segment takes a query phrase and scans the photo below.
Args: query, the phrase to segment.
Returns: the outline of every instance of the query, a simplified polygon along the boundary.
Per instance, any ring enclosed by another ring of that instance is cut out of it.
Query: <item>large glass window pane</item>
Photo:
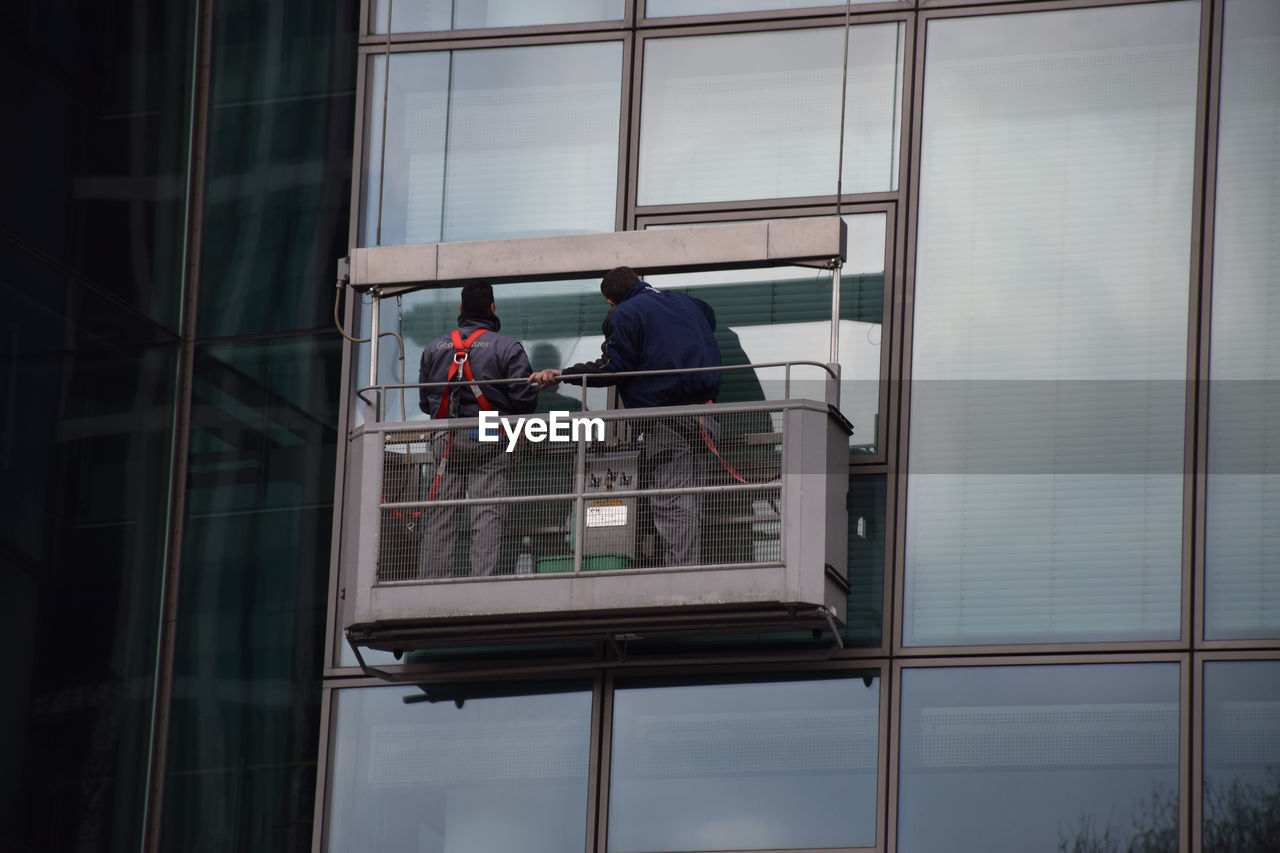
[[[876,671],[817,678],[754,683],[732,682],[618,685],[614,700],[607,851],[627,851],[705,851],[873,846],[876,840],[879,680]]]
[[[840,146],[842,27],[656,39],[645,41],[637,202],[643,205],[834,195],[836,187]],[[896,23],[857,26],[850,29],[842,184],[844,193],[887,191],[897,188],[897,159],[902,76],[903,28]]]
[[[335,692],[332,780],[328,831],[330,853],[491,853],[495,851],[558,853],[585,849],[592,698],[590,688],[548,684],[521,695],[486,695],[486,688],[415,686],[347,689]]]
[[[898,850],[902,853],[1002,853],[1050,853],[1111,850],[1176,851],[1178,846],[1179,667],[1172,664],[913,668],[903,670],[898,807]]]
[[[3,183],[7,204],[0,206],[0,228],[6,252],[26,251],[55,261],[66,276],[89,282],[174,331],[180,326],[186,241],[192,98],[195,88],[195,33],[200,7],[194,0],[102,0],[98,2],[43,3],[34,1],[4,3],[5,50],[0,55],[5,113],[12,118],[4,140]]]
[[[53,260],[5,242],[8,249],[0,276],[0,517],[0,585],[4,607],[2,636],[5,673],[0,705],[0,850],[97,851],[140,850],[146,825],[140,807],[148,785],[152,713],[169,514],[178,343],[176,337],[113,298],[81,285]]]
[[[622,17],[623,0],[498,0],[373,0],[374,14],[374,32],[384,34],[387,30],[387,14],[392,13],[392,33],[457,30],[481,28],[508,27],[617,20]]]
[[[913,338],[904,630],[907,645],[1172,638],[1179,635],[1186,346],[1199,3],[1179,2],[933,21],[928,25]]]
[[[717,313],[717,338],[725,365],[790,361],[830,362],[833,309],[830,272],[798,267],[646,276],[646,280],[658,288],[679,290],[707,301]],[[848,258],[841,272],[838,361],[841,371],[840,408],[855,426],[850,446],[855,454],[875,453],[878,445],[882,331],[885,282],[886,215],[881,213],[844,216],[848,231]],[[793,368],[791,386],[787,386],[785,367],[725,372],[720,402],[798,397],[825,399],[824,374],[816,367]]]
[[[310,850],[327,594],[338,417],[340,337],[331,335],[217,344],[196,349],[185,520],[161,850]]]
[[[1280,345],[1280,240],[1280,151],[1276,129],[1280,121],[1280,6],[1270,0],[1231,0],[1225,8],[1214,250],[1207,510],[1205,606],[1206,636],[1212,638],[1280,637]]]
[[[845,4],[820,0],[647,0],[645,13],[647,17],[662,17],[794,9],[799,9],[826,6],[841,6]],[[882,0],[850,0],[853,5],[878,2]]]
[[[593,43],[391,55],[391,93],[386,92],[387,56],[371,57],[370,107],[366,114],[362,245],[369,246],[614,231],[622,59],[622,42]]]
[[[1280,843],[1280,661],[1223,661],[1204,664],[1204,771],[1202,848],[1205,853],[1232,853],[1274,851]]]
[[[292,5],[240,1],[220,4],[216,9],[205,182],[198,319],[200,336],[211,337],[331,326],[333,290],[320,285],[333,279],[334,262],[348,250],[359,0],[321,0]]]

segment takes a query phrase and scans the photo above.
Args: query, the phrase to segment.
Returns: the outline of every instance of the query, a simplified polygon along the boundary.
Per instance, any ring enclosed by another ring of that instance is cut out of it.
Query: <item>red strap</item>
[[[435,474],[428,495],[428,501],[435,501],[443,474],[448,461],[450,451],[453,441],[453,432],[450,431],[446,441],[442,456],[437,464]]]
[[[450,367],[446,381],[453,382],[458,374],[459,363],[456,357],[460,353],[468,356],[461,363],[463,377],[472,384],[472,390],[480,409],[493,412],[494,408],[475,385],[475,378],[469,365],[469,351],[473,343],[481,336],[490,330],[482,328],[475,331],[464,341],[458,328],[450,333],[454,349],[454,360]],[[452,387],[446,386],[443,391],[441,401],[435,416],[436,419],[445,419],[448,414]]]
[[[727,472],[732,476],[740,483],[746,484],[748,483],[730,463],[722,457],[704,426],[702,417],[698,417],[699,430],[705,443],[712,453],[720,462]]]

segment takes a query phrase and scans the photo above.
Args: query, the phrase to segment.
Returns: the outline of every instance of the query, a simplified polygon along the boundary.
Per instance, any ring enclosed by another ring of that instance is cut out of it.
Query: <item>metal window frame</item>
[[[606,673],[602,722],[603,736],[599,755],[601,790],[598,802],[597,829],[594,851],[601,853],[608,850],[607,841],[609,796],[611,783],[611,766],[614,699],[620,681],[624,685],[629,678],[668,678],[674,681],[688,680],[689,686],[698,686],[697,677],[736,675],[749,679],[754,677],[761,683],[769,683],[770,677],[784,674],[775,662],[764,661],[748,665],[726,665],[710,667],[673,667],[669,663],[655,662],[651,668],[639,671],[613,671]],[[887,850],[886,837],[887,791],[883,783],[889,755],[887,732],[890,703],[889,676],[890,662],[882,657],[819,663],[810,661],[790,664],[784,673],[829,673],[835,678],[842,674],[876,670],[879,684],[877,732],[876,844],[869,847],[815,848],[786,848],[778,850],[759,850],[752,853],[862,853]],[[691,848],[690,853],[706,853]]]
[[[621,176],[627,133],[631,57],[634,40],[629,32],[620,30],[601,31],[593,30],[575,36],[558,32],[526,37],[485,33],[484,37],[462,42],[452,39],[426,42],[406,40],[375,44],[360,44],[357,55],[356,116],[352,176],[352,201],[348,241],[349,248],[376,248],[378,244],[364,244],[362,236],[367,229],[366,206],[360,203],[371,194],[365,180],[369,170],[369,159],[382,151],[367,143],[375,99],[373,63],[377,57],[431,53],[453,53],[474,50],[552,46],[568,46],[617,42],[623,47],[619,69],[620,91],[618,140],[619,152],[619,176]],[[618,183],[615,190],[615,209],[620,208],[625,194],[623,185]],[[614,230],[618,230],[619,214],[615,212]]]
[[[637,23],[638,27],[698,25],[726,22],[730,23],[779,20],[827,16],[837,12],[843,17],[845,9],[845,3],[813,0],[812,5],[801,8],[789,8],[767,9],[743,12],[709,13],[692,15],[647,17],[647,0],[634,0],[637,4]],[[912,10],[916,5],[915,0],[879,0],[879,2],[850,4],[850,17],[867,15],[885,11]]]
[[[899,790],[901,783],[901,736],[902,674],[907,669],[955,669],[981,667],[995,667],[1077,665],[1175,663],[1179,666],[1178,699],[1178,746],[1176,752],[1177,761],[1180,851],[1187,852],[1186,842],[1192,826],[1188,807],[1191,795],[1189,767],[1191,744],[1192,655],[1188,652],[1162,652],[1164,653],[1115,655],[1099,654],[1041,654],[1035,653],[998,656],[987,655],[922,657],[913,659],[897,658],[892,660],[892,685],[894,701],[891,712],[889,739],[890,759],[888,785],[888,850],[897,850],[897,830],[899,819]]]
[[[630,114],[638,119],[632,123],[628,142],[627,163],[628,204],[625,230],[637,230],[640,218],[672,214],[692,215],[702,213],[820,206],[833,203],[835,192],[818,196],[766,198],[650,205],[640,205],[637,198],[641,121],[642,113],[644,48],[648,40],[757,33],[772,33],[799,30],[844,29],[846,17],[827,15],[808,18],[784,18],[762,21],[726,22],[717,17],[705,26],[671,26],[664,18],[661,26],[637,28],[633,61],[635,82],[631,95]],[[911,13],[881,12],[860,14],[854,27],[898,22],[903,28],[903,53],[902,104],[897,105],[900,120],[905,117],[905,103],[910,97],[911,61]],[[898,189],[868,193],[841,193],[841,200],[851,203],[901,201],[904,170],[904,144],[908,137],[904,123],[899,129]]]
[[[450,30],[409,31],[400,33],[390,33],[390,43],[413,41],[461,40],[478,38],[568,33],[576,34],[627,29],[635,27],[634,0],[623,0],[623,14],[621,18],[602,21],[590,21]],[[388,33],[374,31],[377,25],[375,0],[362,0],[363,6],[360,19],[359,36],[360,44],[374,43],[385,44],[388,39]]]
[[[314,819],[311,848],[312,853],[325,853],[330,846],[328,805],[333,795],[333,764],[331,756],[336,746],[337,709],[338,693],[344,690],[370,688],[396,689],[410,686],[405,683],[390,684],[377,678],[356,676],[326,679],[322,687],[321,716],[319,727],[321,740],[317,768]],[[554,673],[539,673],[529,676],[503,677],[502,684],[536,683],[561,677],[569,681],[579,677],[584,685],[590,684],[591,706],[589,715],[588,767],[584,835],[584,853],[591,853],[596,830],[595,821],[598,810],[597,801],[600,794],[600,756],[603,730],[600,710],[604,703],[604,674],[598,670],[594,672],[571,671],[559,676]],[[484,683],[495,679],[473,673],[468,677],[449,679],[426,679],[421,683]]]
[[[1197,650],[1263,650],[1280,648],[1280,632],[1271,638],[1211,639],[1206,636],[1208,626],[1205,605],[1208,576],[1207,555],[1208,455],[1210,424],[1210,407],[1213,274],[1215,251],[1217,168],[1219,149],[1222,62],[1225,51],[1225,18],[1229,0],[1204,0],[1202,25],[1208,32],[1207,102],[1199,118],[1204,124],[1204,157],[1196,166],[1203,169],[1201,205],[1195,211],[1204,223],[1198,241],[1200,288],[1198,303],[1193,305],[1199,312],[1199,334],[1193,386],[1197,433],[1196,460],[1192,478],[1194,482],[1194,508],[1188,534],[1193,544],[1193,600],[1194,642]]]
[[[872,466],[884,466],[890,456],[889,405],[892,370],[891,364],[897,341],[895,308],[898,289],[894,275],[901,241],[895,231],[898,224],[898,205],[896,200],[843,204],[839,214],[846,216],[884,214],[885,220],[884,285],[883,300],[885,315],[882,321],[882,349],[879,382],[879,416],[877,449],[874,454],[850,458],[850,474],[859,473]],[[719,210],[685,214],[656,214],[639,217],[635,224],[638,231],[654,225],[729,223],[752,219],[812,218],[836,215],[836,206],[832,203],[810,207],[789,209],[764,207],[746,211]],[[831,317],[831,323],[836,323],[839,318]]]
[[[1192,664],[1193,686],[1190,702],[1193,722],[1189,760],[1190,792],[1189,816],[1190,842],[1189,850],[1193,853],[1203,853],[1203,805],[1205,758],[1204,754],[1205,738],[1204,726],[1205,714],[1204,670],[1207,663],[1222,662],[1246,662],[1250,661],[1280,663],[1280,651],[1273,650],[1267,651],[1258,650],[1212,651],[1194,654]]]

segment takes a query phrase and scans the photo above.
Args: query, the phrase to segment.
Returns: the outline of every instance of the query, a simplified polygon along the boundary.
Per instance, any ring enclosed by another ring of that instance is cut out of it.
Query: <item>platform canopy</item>
[[[618,266],[631,266],[645,275],[711,270],[755,268],[794,265],[835,268],[846,259],[847,230],[843,221],[835,216],[714,225],[686,226],[635,231],[465,242],[358,248],[339,263],[339,276],[358,290],[377,289],[382,296],[453,284],[470,279],[503,282],[595,278]]]

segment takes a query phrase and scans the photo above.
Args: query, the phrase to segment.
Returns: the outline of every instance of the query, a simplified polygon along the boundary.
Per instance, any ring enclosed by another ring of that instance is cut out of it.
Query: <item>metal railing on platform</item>
[[[389,422],[380,419],[388,392],[414,385],[360,389],[370,419],[352,432],[344,513],[343,562],[349,590],[348,633],[370,646],[400,648],[445,626],[465,634],[478,626],[587,615],[597,622],[609,612],[623,614],[755,609],[783,612],[803,604],[826,620],[843,619],[847,422],[828,400],[785,399],[630,410],[623,409]],[[838,393],[838,367],[805,362],[820,369],[826,398]],[[790,387],[792,362],[742,367],[783,367]]]

